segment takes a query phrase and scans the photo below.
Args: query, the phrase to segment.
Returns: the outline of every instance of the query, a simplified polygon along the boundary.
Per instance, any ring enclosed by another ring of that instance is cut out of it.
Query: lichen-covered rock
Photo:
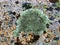
[[[20,17],[17,21],[16,31],[15,29],[14,32],[14,36],[19,36],[19,34],[22,30],[23,31],[27,33],[28,32],[32,32],[36,34],[38,34],[42,31],[46,30],[46,25],[48,22],[48,17],[43,13],[44,12],[38,9],[27,9],[29,10],[24,10],[26,11],[22,12]]]

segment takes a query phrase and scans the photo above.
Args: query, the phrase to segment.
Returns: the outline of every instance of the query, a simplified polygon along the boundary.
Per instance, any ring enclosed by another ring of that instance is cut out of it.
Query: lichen
[[[27,32],[25,33],[30,32],[32,32],[36,34],[38,34],[42,31],[46,30],[46,25],[48,22],[48,17],[44,14],[42,10],[36,9],[30,9],[26,10],[22,12],[20,17],[17,21],[16,31],[15,29],[14,32],[14,36],[16,36],[16,37],[20,35],[18,34],[22,31]]]

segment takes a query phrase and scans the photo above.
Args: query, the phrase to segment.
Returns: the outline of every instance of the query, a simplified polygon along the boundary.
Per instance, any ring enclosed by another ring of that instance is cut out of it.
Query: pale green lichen
[[[26,33],[31,31],[35,33],[36,34],[38,34],[42,31],[46,30],[46,25],[48,22],[48,17],[43,13],[44,12],[38,9],[29,9],[24,11],[23,11],[20,17],[17,21],[16,31],[15,29],[14,33],[14,37],[15,35],[16,37],[20,35],[18,34],[22,31],[26,32]]]

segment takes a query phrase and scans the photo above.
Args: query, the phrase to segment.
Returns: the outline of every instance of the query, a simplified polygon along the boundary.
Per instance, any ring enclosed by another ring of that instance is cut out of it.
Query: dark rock
[[[60,20],[57,21],[60,23]]]
[[[23,8],[28,9],[32,8],[31,3],[23,3],[22,6]]]
[[[45,9],[48,9],[46,10],[52,11],[54,9],[51,7]]]
[[[59,0],[48,0],[52,3],[60,2],[59,1]]]
[[[56,7],[58,8],[55,8],[55,10],[60,11],[60,7]]]
[[[48,19],[53,20],[56,18],[52,16]]]
[[[17,12],[12,12],[13,15],[17,14],[15,13]]]
[[[19,1],[14,2],[17,4],[19,4]]]
[[[48,32],[44,31],[43,34],[46,34]]]

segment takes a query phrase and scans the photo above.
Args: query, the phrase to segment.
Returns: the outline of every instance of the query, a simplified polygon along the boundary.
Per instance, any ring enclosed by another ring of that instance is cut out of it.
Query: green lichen
[[[27,10],[26,10],[22,12],[20,17],[17,21],[16,31],[15,29],[14,33],[14,37],[15,35],[16,37],[20,35],[18,34],[22,31],[27,32],[25,33],[30,32],[35,32],[33,33],[38,34],[42,31],[46,30],[46,25],[48,22],[48,17],[43,13],[44,12],[38,9],[29,9]]]

